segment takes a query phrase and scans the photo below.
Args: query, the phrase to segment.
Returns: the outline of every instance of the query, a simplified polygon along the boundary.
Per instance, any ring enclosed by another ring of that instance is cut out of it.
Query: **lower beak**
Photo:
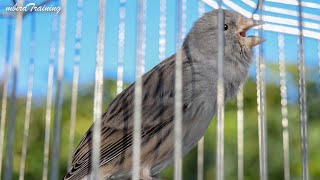
[[[244,45],[251,47],[255,46],[265,41],[265,39],[261,37],[255,36],[250,36],[246,37],[245,35],[246,31],[247,31],[251,28],[255,26],[258,26],[264,24],[252,19],[246,18],[242,18],[240,19],[239,34],[243,40]]]
[[[243,38],[245,39],[244,44],[250,47],[256,46],[257,45],[265,41],[266,41],[266,39],[256,36],[250,36]]]

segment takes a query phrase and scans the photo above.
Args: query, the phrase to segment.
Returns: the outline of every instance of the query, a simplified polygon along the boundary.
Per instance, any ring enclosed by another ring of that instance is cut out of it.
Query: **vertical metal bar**
[[[119,15],[120,19],[118,37],[118,56],[117,75],[117,94],[119,94],[122,92],[123,88],[123,77],[124,69],[123,65],[124,61],[125,41],[125,27],[126,9],[126,4],[127,0],[120,0],[120,4]]]
[[[140,170],[141,140],[141,129],[142,107],[142,74],[144,69],[145,53],[145,43],[146,23],[146,19],[145,21],[146,16],[147,0],[138,0],[138,23],[137,38],[136,61],[136,78],[134,94],[134,118],[133,141],[133,152],[132,175],[132,180],[139,180],[140,178],[139,174]]]
[[[197,180],[203,180],[204,163],[204,137],[202,137],[198,143],[198,149],[197,147],[198,152],[197,161]]]
[[[141,26],[141,31],[142,29],[140,36],[141,34],[141,42],[139,43],[143,43],[141,45],[141,49],[140,56],[141,54],[141,59],[138,60],[142,61],[138,64],[140,64],[141,71],[141,75],[143,75],[145,71],[145,56],[146,40],[146,21],[147,5],[147,0],[143,0],[142,12],[143,14],[142,13],[142,18],[143,18],[141,22],[142,23]]]
[[[52,151],[51,172],[51,180],[55,180],[58,179],[59,165],[60,145],[61,123],[61,113],[63,98],[62,99],[63,93],[63,89],[62,85],[64,69],[65,44],[66,26],[67,5],[67,1],[65,0],[61,0],[60,24],[59,39],[58,59],[57,78],[55,109],[54,122]]]
[[[95,81],[94,104],[93,115],[93,119],[94,123],[93,127],[93,131],[92,154],[92,174],[91,178],[94,180],[100,179],[100,173],[99,169],[100,159],[100,143],[101,125],[101,121],[102,111],[101,113],[103,94],[103,74],[104,54],[104,50],[105,28],[105,17],[106,1],[104,0],[100,0],[99,3],[99,15],[98,24],[97,45],[96,58]]]
[[[308,134],[307,130],[308,126],[307,109],[306,96],[306,89],[305,74],[305,70],[304,49],[303,39],[302,18],[302,7],[301,5],[302,1],[300,0],[298,1],[299,15],[299,34],[298,41],[299,51],[298,55],[299,75],[299,93],[300,99],[299,97],[300,111],[301,133],[301,140],[302,172],[302,178],[303,180],[307,180],[309,179],[308,158]]]
[[[265,180],[267,179],[267,175],[266,152],[266,134],[265,129],[266,131],[265,123],[264,106],[263,93],[260,91],[264,91],[262,80],[262,77],[264,65],[261,64],[261,60],[259,57],[259,48],[256,48],[256,64],[257,76],[256,74],[257,82],[257,101],[258,107],[257,105],[258,115],[258,122],[259,150],[259,154],[260,174],[260,178],[261,180]]]
[[[83,6],[83,0],[78,0],[77,3],[77,17],[76,24],[75,43],[74,47],[75,49],[73,62],[74,60],[73,72],[72,93],[70,119],[70,124],[69,141],[68,162],[68,169],[69,169],[71,165],[73,149],[74,141],[75,128],[76,118],[77,107],[78,91],[79,71],[79,65],[81,56],[80,55],[81,46],[82,30],[82,26]]]
[[[265,65],[263,55],[263,46],[260,44],[257,49],[257,81],[257,92],[258,114],[258,121],[259,143],[259,151],[260,173],[260,179],[262,180],[266,180],[268,179],[267,174],[268,174],[267,169],[267,134],[266,129],[265,108],[265,70],[264,72]],[[259,0],[259,17],[260,21],[263,21],[262,12],[263,14],[263,6],[264,0]],[[263,35],[263,30],[262,25],[259,30],[259,36],[262,37]]]
[[[165,59],[166,47],[166,0],[160,0],[160,15],[159,32],[159,62]]]
[[[17,88],[18,72],[20,53],[21,37],[22,29],[23,13],[21,12],[17,12],[16,14],[15,35],[14,43],[13,60],[13,84],[12,91],[10,97],[9,121],[6,147],[5,171],[4,178],[6,180],[11,180],[12,178],[13,156],[13,151],[15,130],[16,112],[16,92]],[[20,6],[23,6],[23,0],[18,0],[17,4]]]
[[[281,33],[279,33],[278,36],[279,57],[279,64],[280,82],[281,107],[282,119],[283,137],[283,145],[284,165],[284,179],[286,180],[290,180],[290,164],[289,145],[289,139],[288,124],[287,111],[288,113],[287,104],[287,100],[286,73],[286,67],[284,45],[285,47],[284,40],[284,35]]]
[[[183,66],[182,57],[182,53],[181,48],[183,36],[183,27],[182,27],[184,23],[182,22],[184,19],[182,16],[183,4],[184,0],[178,0],[177,7],[177,26],[178,31],[177,32],[176,49],[177,49],[175,65],[175,106],[174,110],[175,114],[174,121],[175,140],[174,147],[174,180],[182,180],[182,123],[183,113],[182,109],[183,101],[183,81],[182,64]]]
[[[187,31],[186,27],[187,21],[187,0],[182,0],[182,4],[181,7],[182,5],[181,18],[181,41],[185,38]]]
[[[223,0],[219,1],[218,17],[218,42],[218,46],[217,67],[218,71],[217,94],[217,141],[216,162],[216,179],[219,180],[223,180],[224,178],[224,92],[224,84],[223,71],[224,49],[224,13],[222,7],[221,9],[222,1]]]
[[[317,47],[318,55],[318,66],[319,78],[320,80],[320,40],[318,40],[318,49]]]
[[[54,14],[52,25],[52,37],[50,45],[49,65],[48,72],[47,97],[46,102],[45,123],[45,132],[44,149],[43,170],[42,176],[42,180],[47,180],[48,178],[48,169],[49,153],[50,133],[51,118],[52,98],[53,83],[54,67],[54,62],[56,58],[56,48],[57,32],[58,28],[57,21],[58,16]]]
[[[320,40],[318,40],[318,66],[319,76],[319,80],[320,78]]]
[[[28,144],[29,129],[32,104],[32,97],[34,73],[34,69],[35,49],[35,16],[36,15],[32,14],[31,19],[31,33],[30,50],[29,69],[28,82],[27,99],[25,116],[24,133],[22,150],[21,155],[20,165],[20,169],[19,180],[24,180],[25,170],[26,159]]]
[[[243,87],[241,87],[237,95],[237,138],[238,162],[237,160],[238,166],[238,180],[243,180],[244,178],[244,161],[243,157],[244,149],[243,130],[244,119],[243,112]]]
[[[202,137],[198,143],[197,149],[198,147],[197,156],[197,180],[203,180],[203,175],[204,161],[204,137]],[[198,0],[198,16],[200,17],[204,14],[205,10],[205,5],[203,1],[202,0]]]
[[[4,72],[3,92],[2,96],[1,109],[1,122],[0,141],[0,177],[2,177],[2,167],[4,140],[5,126],[6,118],[7,106],[8,86],[10,78],[10,62],[11,44],[11,40],[12,34],[11,36],[12,28],[12,20],[10,17],[8,20],[7,31],[6,50]]]

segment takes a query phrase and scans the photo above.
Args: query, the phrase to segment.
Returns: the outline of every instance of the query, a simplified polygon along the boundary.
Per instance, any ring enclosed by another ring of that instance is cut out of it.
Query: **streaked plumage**
[[[216,111],[217,53],[216,35],[217,31],[217,10],[207,13],[197,21],[186,38],[181,49],[183,62],[183,154],[189,152],[196,144],[203,135]],[[143,76],[142,115],[141,173],[141,179],[149,179],[173,162],[174,138],[174,92],[175,78],[174,74],[175,62],[175,54],[159,64]],[[133,112],[134,84],[131,85],[118,95],[103,114],[101,132],[101,155],[100,172],[106,178],[130,178],[132,150]],[[226,41],[224,67],[225,99],[235,96],[240,86],[246,79],[249,65],[252,61],[252,47],[263,40],[257,37],[243,37],[247,29],[258,23],[246,18],[235,12],[225,10],[225,23],[229,28],[224,32]],[[64,179],[73,180],[89,177],[91,169],[90,165],[92,149],[92,126],[85,135],[75,151],[73,156],[72,167]]]

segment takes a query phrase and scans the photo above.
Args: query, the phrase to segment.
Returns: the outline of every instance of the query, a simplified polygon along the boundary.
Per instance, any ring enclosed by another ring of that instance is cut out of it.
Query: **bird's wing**
[[[131,145],[132,139],[132,131],[128,130],[127,132],[107,127],[102,127],[101,132],[100,156],[100,165],[102,162],[106,163],[111,161],[125,151],[127,147]],[[73,157],[72,166],[68,173],[65,177],[65,179],[70,179],[74,180],[76,179],[80,179],[89,174],[91,170],[92,148],[92,141],[93,125],[88,131],[76,149]]]
[[[173,73],[174,63],[174,57],[171,57],[157,66],[153,69],[143,76],[142,111],[142,139],[151,137],[173,120],[174,110],[174,89],[173,84],[174,78]],[[133,106],[134,102],[134,83],[115,98],[103,115],[102,120],[101,132],[100,165],[106,164],[125,152],[132,144],[133,120],[133,115],[134,111]],[[92,138],[93,124],[85,135],[76,149],[73,158],[72,167],[65,179],[78,179],[90,173],[91,168]]]
[[[132,132],[133,132],[132,128],[127,130],[120,130],[107,127],[104,127],[101,132],[100,157],[100,166],[106,165],[113,160],[121,156],[120,161],[126,159],[126,150],[132,146],[133,141]],[[87,175],[91,172],[92,147],[92,138],[93,128],[90,128],[86,135],[82,140],[75,152],[73,158],[72,167],[69,171],[65,178],[66,179],[70,179],[74,180],[76,179],[80,179]],[[158,131],[164,127],[169,124],[169,121],[165,121],[159,125],[152,127],[143,129],[141,136],[143,142],[149,139],[155,135]],[[111,169],[112,171],[112,167],[106,167]]]
[[[173,115],[174,93],[174,55],[158,65],[142,77],[142,82],[143,86],[142,95],[142,127],[152,127],[156,125],[161,123],[165,119],[169,119]],[[103,116],[103,126],[114,127],[112,128],[120,129],[133,128],[134,98],[134,84],[131,84],[127,89],[117,96],[107,109]]]

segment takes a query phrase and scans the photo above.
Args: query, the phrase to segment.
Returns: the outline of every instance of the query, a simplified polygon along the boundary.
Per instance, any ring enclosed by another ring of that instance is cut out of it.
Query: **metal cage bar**
[[[243,136],[244,132],[244,121],[243,102],[243,87],[240,87],[239,91],[237,95],[237,152],[238,176],[238,180],[243,180],[244,178],[244,140]]]
[[[51,38],[50,48],[49,63],[48,71],[47,90],[46,102],[45,121],[45,131],[44,150],[43,167],[42,180],[47,180],[48,178],[48,169],[49,155],[50,135],[51,118],[52,100],[53,84],[54,66],[54,62],[56,58],[56,45],[58,29],[58,16],[54,14],[51,30],[52,37]]]
[[[3,87],[3,91],[1,105],[1,122],[0,141],[0,178],[2,174],[2,165],[4,149],[4,141],[5,127],[7,108],[7,102],[8,90],[8,86],[10,78],[10,69],[11,71],[10,62],[11,43],[12,33],[12,18],[8,19],[7,32],[6,49],[5,66]]]
[[[54,118],[53,135],[52,152],[51,169],[50,176],[52,180],[54,180],[58,179],[59,166],[60,144],[61,138],[60,140],[61,132],[61,115],[63,99],[63,81],[64,65],[65,47],[66,27],[67,5],[67,1],[65,0],[61,0],[61,10],[60,14],[59,35],[58,60],[57,77],[56,91],[55,102],[55,111]]]
[[[257,60],[256,64],[257,74],[257,92],[258,114],[258,121],[259,143],[259,153],[260,175],[260,179],[263,180],[267,180],[268,178],[267,161],[267,133],[265,112],[266,110],[265,103],[266,99],[265,94],[265,65],[263,53],[263,45],[259,44],[256,53]],[[263,6],[264,0],[259,0],[259,7],[258,5],[259,13],[259,20],[263,22]],[[263,29],[262,25],[259,29],[259,36],[262,37],[263,35]]]
[[[71,163],[72,159],[74,142],[75,127],[77,111],[78,88],[79,80],[79,74],[80,70],[79,68],[81,55],[80,54],[81,49],[82,29],[83,6],[83,0],[78,0],[77,3],[77,11],[76,15],[77,19],[76,22],[76,26],[74,50],[74,55],[73,59],[74,63],[73,68],[73,74],[71,102],[70,119],[70,124],[69,141],[68,160],[68,164],[67,168],[69,169],[71,167]]]
[[[181,37],[182,35],[181,39],[181,43],[182,43],[184,38],[185,38],[187,31],[186,25],[187,23],[187,0],[182,0],[181,9]]]
[[[168,0],[160,0],[160,15],[159,32],[159,62],[165,59],[166,51],[166,1]]]
[[[174,108],[174,133],[175,137],[174,146],[174,180],[182,180],[182,128],[183,108],[182,110],[183,98],[182,94],[183,92],[183,79],[182,64],[183,66],[182,59],[182,52],[181,47],[184,34],[183,35],[184,31],[183,25],[186,23],[182,22],[185,20],[183,13],[185,0],[178,0],[177,3],[177,30],[176,51],[177,49],[175,64],[175,90],[174,101],[175,99]]]
[[[17,12],[16,16],[15,33],[14,43],[13,58],[13,84],[11,93],[10,98],[10,102],[8,130],[6,146],[5,170],[4,179],[7,180],[13,179],[12,178],[13,155],[14,143],[15,128],[16,116],[16,95],[17,85],[18,75],[18,71],[20,56],[22,25],[23,16],[22,12]],[[23,5],[23,0],[19,0],[17,5]]]
[[[301,5],[302,1],[300,0],[298,1],[299,17],[299,30],[298,43],[299,49],[298,54],[299,86],[299,93],[300,99],[299,97],[300,112],[301,134],[301,147],[302,169],[302,179],[304,180],[308,180],[309,178],[308,157],[308,131],[307,133],[308,124],[306,94],[305,70],[304,49],[303,39],[302,22],[302,7]]]
[[[290,164],[289,145],[289,141],[288,120],[287,113],[288,115],[287,102],[287,97],[286,76],[286,65],[285,56],[284,45],[285,47],[284,39],[284,35],[281,33],[279,33],[278,36],[279,60],[279,64],[280,84],[281,106],[282,121],[282,125],[283,133],[282,131],[283,141],[283,146],[284,166],[284,178],[285,180],[289,180],[290,178]]]
[[[119,17],[120,18],[118,36],[118,55],[117,74],[117,94],[119,94],[122,92],[123,88],[123,82],[124,64],[125,46],[125,27],[126,9],[126,4],[127,0],[120,0]]]
[[[317,41],[318,47],[317,49],[318,53],[318,66],[319,80],[320,78],[320,40]]]
[[[218,74],[217,87],[217,100],[216,104],[217,110],[217,140],[216,161],[216,179],[219,180],[223,180],[224,178],[224,99],[225,95],[224,88],[223,68],[224,54],[224,47],[225,43],[224,34],[224,13],[221,7],[222,3],[222,1],[223,0],[219,1],[218,18],[217,16],[218,24],[218,39],[217,44],[218,42],[217,48],[218,46],[217,67]]]
[[[105,18],[106,0],[99,0],[99,11],[98,26],[97,43],[96,58],[95,81],[94,100],[93,119],[94,123],[93,127],[92,154],[92,169],[91,178],[94,180],[100,179],[100,173],[99,169],[100,159],[100,146],[101,136],[100,138],[101,130],[101,119],[102,111],[101,113],[103,94],[103,75],[104,53],[104,49],[105,27]]]
[[[30,52],[29,66],[28,83],[28,87],[27,94],[26,107],[24,123],[24,133],[22,150],[21,155],[20,165],[19,180],[24,180],[26,162],[26,158],[28,146],[29,129],[31,117],[32,102],[33,92],[32,94],[33,89],[34,71],[35,50],[35,27],[36,19],[35,21],[35,16],[34,13],[31,17],[31,31]]]
[[[198,143],[197,150],[197,180],[203,180],[204,176],[203,174],[204,168],[204,137],[202,137]],[[200,18],[205,12],[205,5],[203,1],[202,0],[198,0],[198,17]]]
[[[133,148],[132,179],[135,180],[140,180],[140,175],[139,177],[141,166],[140,168],[141,154],[141,132],[142,110],[142,75],[144,71],[145,51],[145,45],[146,23],[146,16],[147,4],[147,0],[138,0],[138,23],[137,38],[136,61],[136,80],[134,90],[134,112],[133,143]]]
[[[204,169],[204,137],[202,137],[198,143],[197,150],[197,180],[203,180],[204,178],[204,171],[203,173]]]

